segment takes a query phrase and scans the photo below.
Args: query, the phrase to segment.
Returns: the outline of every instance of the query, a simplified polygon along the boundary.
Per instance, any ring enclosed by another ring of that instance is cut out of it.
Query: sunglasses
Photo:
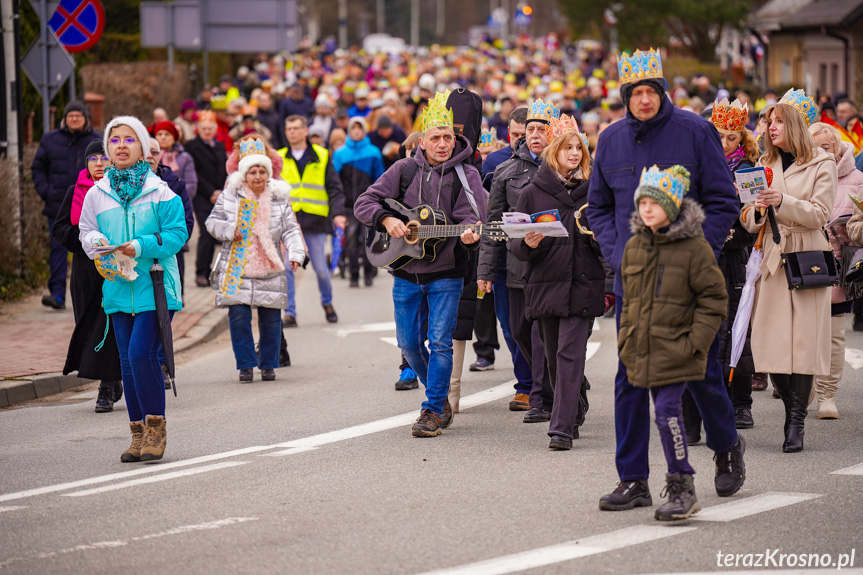
[[[123,138],[113,137],[108,140],[109,143],[113,145],[117,145],[123,142],[127,145],[131,145],[139,141],[133,137],[129,137]]]
[[[102,156],[92,155],[88,157],[87,156],[87,161],[90,162],[102,161],[104,163],[110,163],[110,158],[107,156]]]

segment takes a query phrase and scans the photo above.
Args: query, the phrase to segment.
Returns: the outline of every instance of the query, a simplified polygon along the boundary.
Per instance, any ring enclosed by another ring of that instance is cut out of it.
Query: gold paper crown
[[[218,110],[227,110],[228,100],[224,95],[216,95],[211,97],[210,102],[211,109],[215,111]]]
[[[588,144],[586,135],[580,132],[576,120],[566,114],[562,114],[559,118],[553,118],[546,128],[548,142],[550,143],[560,137],[565,136],[579,135],[585,148],[587,148]]]
[[[240,142],[239,149],[239,158],[242,159],[249,155],[256,154],[266,155],[265,145],[264,142],[258,139],[249,139]]]
[[[658,50],[651,49],[647,51],[636,50],[634,54],[630,56],[628,52],[624,52],[620,54],[618,63],[619,81],[621,85],[636,82],[647,79],[664,79],[662,69],[661,57]]]
[[[482,128],[478,145],[478,148],[494,147],[496,148],[501,147],[502,142],[497,137],[497,131],[493,128]]]
[[[734,132],[738,132],[744,130],[749,118],[748,104],[741,104],[737,99],[729,105],[728,98],[722,98],[724,99],[715,101],[712,110],[711,121],[717,129]]]
[[[421,130],[423,133],[432,128],[452,128],[454,125],[454,118],[452,110],[447,108],[446,104],[451,91],[447,90],[448,91],[436,93],[434,97],[430,99],[426,107],[421,116]]]

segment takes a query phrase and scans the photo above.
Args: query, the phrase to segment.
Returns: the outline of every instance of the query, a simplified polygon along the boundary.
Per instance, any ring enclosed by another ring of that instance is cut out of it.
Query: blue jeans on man
[[[310,262],[317,276],[318,287],[321,295],[321,304],[325,306],[331,304],[333,298],[329,267],[327,263],[325,250],[327,241],[327,235],[322,233],[303,233],[308,250]],[[290,262],[286,262],[286,271],[288,302],[287,315],[297,317],[295,298],[295,284],[294,273],[289,266]]]
[[[619,361],[618,370],[615,380],[615,427],[617,442],[616,463],[620,481],[641,480],[649,478],[648,443],[650,431],[649,389],[632,386],[629,382],[625,365]],[[718,360],[719,341],[716,337],[708,353],[706,377],[703,381],[685,383],[702,415],[706,436],[706,445],[715,452],[722,453],[730,451],[738,441],[733,407],[725,389],[722,367]],[[616,324],[619,329],[623,298],[616,296]]]
[[[456,326],[459,299],[461,295],[463,283],[462,278],[442,279],[422,285],[395,277],[393,284],[394,311],[398,344],[410,366],[426,389],[426,400],[422,405],[423,410],[428,409],[438,415],[442,416],[449,389],[453,365],[452,335]],[[420,328],[427,317],[428,323],[427,334]],[[424,344],[427,336],[429,347]]]
[[[64,303],[66,298],[68,263],[68,250],[63,246],[56,242],[51,233],[55,219],[48,216],[48,225],[50,240],[50,245],[49,266],[50,274],[48,284],[49,291],[52,297],[59,303]]]

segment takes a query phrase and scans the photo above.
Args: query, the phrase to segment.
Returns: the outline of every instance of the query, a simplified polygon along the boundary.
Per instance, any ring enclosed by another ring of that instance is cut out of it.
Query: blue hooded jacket
[[[702,226],[705,237],[718,257],[730,229],[739,215],[739,203],[717,130],[708,121],[693,113],[677,109],[663,94],[660,109],[655,117],[644,122],[638,120],[628,111],[625,119],[612,124],[600,135],[591,174],[586,215],[604,257],[615,272],[614,294],[623,297],[620,267],[625,245],[631,236],[630,219],[635,209],[634,196],[643,169],[656,165],[662,170],[676,164],[685,167],[690,173],[690,189],[686,196],[700,204],[707,216]]]

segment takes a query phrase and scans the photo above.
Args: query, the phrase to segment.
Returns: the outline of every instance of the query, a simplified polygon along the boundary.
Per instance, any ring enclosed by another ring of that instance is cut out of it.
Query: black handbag
[[[781,253],[782,262],[789,290],[810,289],[838,286],[840,281],[835,257],[831,249],[826,251],[806,251],[791,253]],[[776,244],[780,245],[780,238],[773,208],[768,209],[768,218],[773,231],[773,239]]]
[[[863,282],[863,248],[852,246],[843,246],[843,262],[848,258],[848,263],[844,270],[844,281],[846,286]]]

